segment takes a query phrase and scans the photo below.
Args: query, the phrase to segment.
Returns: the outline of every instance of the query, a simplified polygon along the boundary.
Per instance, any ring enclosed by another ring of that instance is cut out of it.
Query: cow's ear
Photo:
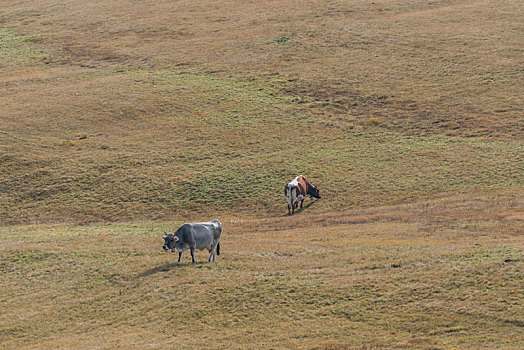
[[[174,238],[175,242],[178,241],[179,241],[179,239],[175,234]]]
[[[164,234],[167,235],[167,233],[164,229]]]
[[[163,236],[164,241],[167,237],[168,236]]]

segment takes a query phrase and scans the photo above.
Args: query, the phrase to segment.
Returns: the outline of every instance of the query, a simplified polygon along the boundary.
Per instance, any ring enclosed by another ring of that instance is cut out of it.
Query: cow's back
[[[301,175],[296,178],[298,191],[299,192],[298,194],[304,197],[306,195],[307,187],[307,179],[303,176]]]
[[[222,226],[220,222],[216,219],[209,222],[192,223],[191,226],[194,239],[197,247],[201,247],[208,246],[215,241],[218,241],[222,232]]]

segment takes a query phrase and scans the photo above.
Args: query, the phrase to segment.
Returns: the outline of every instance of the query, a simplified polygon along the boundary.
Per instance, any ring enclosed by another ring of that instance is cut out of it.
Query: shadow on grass
[[[174,269],[186,267],[197,266],[206,264],[210,264],[206,261],[205,262],[201,261],[194,264],[190,262],[185,262],[187,263],[182,262],[178,263],[179,262],[167,263],[163,264],[144,271],[138,274],[137,275],[138,278],[141,278],[150,276],[160,272],[167,272]]]
[[[320,200],[318,199],[309,201],[301,208],[300,207],[296,209],[295,210],[294,214],[291,214],[291,216],[296,214],[300,214],[302,212],[307,209],[318,201]],[[281,217],[285,217],[290,216],[290,215],[286,213],[280,216]]]

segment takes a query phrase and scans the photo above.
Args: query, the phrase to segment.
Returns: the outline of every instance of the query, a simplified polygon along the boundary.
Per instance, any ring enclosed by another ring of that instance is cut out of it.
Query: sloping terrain
[[[523,136],[523,4],[518,1],[442,0],[432,1],[266,1],[78,0],[1,1],[0,5],[0,349],[90,348],[275,349],[352,349],[373,348],[435,349],[524,348]],[[198,265],[190,265],[187,253],[182,264],[175,263],[176,256],[161,249],[163,230],[173,231],[182,221],[219,218],[225,226],[217,264],[206,264],[207,253],[197,252]],[[321,189],[322,200],[305,200],[305,208],[288,218],[283,186],[297,174],[304,174]]]
[[[326,197],[310,211],[319,212],[407,202],[446,193],[477,191],[495,187],[521,188],[522,184],[522,33],[516,14],[522,12],[520,2],[446,1],[415,3],[406,1],[382,2],[265,2],[223,1],[219,2],[127,1],[49,1],[24,3],[4,2],[0,7],[0,153],[0,223],[97,222],[142,219],[176,219],[236,213],[253,217],[283,214],[283,185],[299,173],[307,175]]]

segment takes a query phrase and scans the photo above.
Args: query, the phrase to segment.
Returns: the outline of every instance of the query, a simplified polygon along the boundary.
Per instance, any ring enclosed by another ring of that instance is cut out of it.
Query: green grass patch
[[[45,53],[41,47],[40,43],[41,41],[40,37],[28,35],[16,35],[11,31],[4,28],[0,28],[0,62],[10,65],[20,63],[25,63],[44,58],[45,57]]]

